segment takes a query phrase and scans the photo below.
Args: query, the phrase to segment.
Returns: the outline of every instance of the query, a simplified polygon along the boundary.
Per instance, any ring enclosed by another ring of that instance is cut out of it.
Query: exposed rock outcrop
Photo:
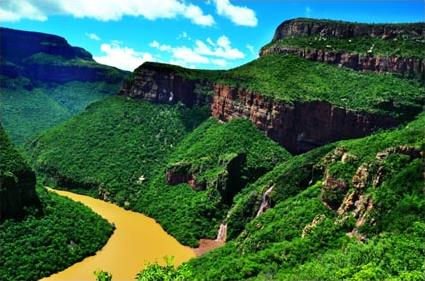
[[[212,115],[223,121],[227,121],[236,118],[247,118],[252,121],[255,126],[266,133],[266,135],[281,144],[292,153],[301,153],[330,142],[342,139],[347,139],[361,137],[369,134],[379,128],[389,128],[395,126],[398,122],[394,119],[389,117],[355,111],[337,107],[325,101],[297,102],[290,104],[243,89],[234,88],[224,85],[214,85],[215,94],[212,104]]]
[[[264,193],[262,197],[262,201],[256,215],[256,217],[258,217],[266,211],[271,208],[271,204],[272,204],[271,200],[270,195],[273,190],[274,186],[269,187]]]
[[[192,80],[186,78],[182,75],[174,71],[167,69],[162,69],[160,64],[145,63],[140,67],[135,70],[133,79],[124,85],[119,95],[123,95],[143,99],[152,102],[157,103],[174,104],[178,102],[181,102],[187,106],[191,107],[195,105],[209,105],[212,97],[204,92],[212,89],[212,83],[208,81]]]
[[[336,65],[340,67],[345,67],[359,71],[369,71],[382,73],[386,72],[393,73],[408,77],[412,77],[425,80],[425,60],[418,58],[409,58],[393,56],[394,57],[376,56],[365,54],[360,54],[340,51],[336,51],[310,48],[301,48],[286,46],[272,45],[261,50],[260,56],[271,54],[285,54],[294,55],[313,61]]]
[[[321,20],[305,18],[298,18],[285,21],[279,25],[274,34],[273,41],[279,40],[289,36],[304,36],[315,35],[330,36],[342,38],[347,38],[361,36],[365,36],[391,38],[402,34],[414,36],[425,36],[425,23],[401,24],[368,24],[326,20]]]

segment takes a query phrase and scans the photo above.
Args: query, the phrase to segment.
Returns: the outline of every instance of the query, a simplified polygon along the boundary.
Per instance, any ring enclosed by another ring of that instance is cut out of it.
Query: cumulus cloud
[[[215,23],[214,18],[210,15],[206,15],[199,6],[188,4],[184,1],[180,0],[162,0],[159,4],[157,0],[141,0],[137,1],[131,0],[119,0],[121,1],[111,0],[46,0],[42,1],[36,0],[2,0],[0,8],[0,20],[5,21],[17,21],[23,19],[41,20],[46,20],[49,15],[70,15],[79,18],[91,18],[102,21],[118,20],[125,16],[141,16],[147,19],[152,20],[163,18],[171,19],[180,16],[188,19],[195,24],[203,26],[210,26]]]
[[[195,43],[196,45],[195,51],[202,55],[206,55],[219,57],[227,59],[239,59],[244,58],[244,54],[236,48],[232,48],[230,40],[225,36],[223,35],[218,38],[216,42],[213,42],[209,37],[207,40],[208,45],[202,41],[197,39]]]
[[[122,69],[132,71],[146,61],[154,61],[154,57],[150,53],[144,52],[138,52],[131,48],[122,45],[122,42],[114,41],[109,44],[101,44],[100,51],[105,54],[101,56],[95,56],[93,59],[99,63],[108,65],[116,67]]]
[[[231,46],[231,42],[228,37],[222,35],[215,41],[208,37],[205,42],[201,40],[195,40],[195,44],[193,47],[183,46],[177,46],[175,47],[170,45],[162,44],[155,40],[150,43],[150,47],[154,48],[161,51],[170,53],[172,58],[170,63],[178,64],[184,66],[200,64],[210,64],[223,67],[228,65],[228,61],[231,60],[241,59],[245,57],[244,53],[238,49]]]
[[[101,39],[97,34],[93,33],[85,33],[85,34],[89,39],[97,41],[100,41]]]
[[[238,6],[231,4],[229,0],[214,0],[217,12],[220,15],[228,18],[234,23],[238,25],[245,26],[250,26],[252,27],[257,25],[258,21],[256,17],[255,12],[251,9],[244,7]]]

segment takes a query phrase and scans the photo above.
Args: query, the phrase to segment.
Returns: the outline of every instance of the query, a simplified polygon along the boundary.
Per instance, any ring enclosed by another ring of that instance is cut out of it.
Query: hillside
[[[25,162],[9,140],[0,122],[0,221],[10,218],[20,218],[25,214],[24,208],[33,206],[37,207],[39,203],[35,190],[35,174]]]
[[[251,182],[272,168],[289,154],[254,128],[248,121],[236,121],[221,126],[214,118],[204,121],[208,116],[208,110],[204,107],[187,108],[181,105],[153,105],[143,101],[137,101],[120,97],[112,97],[88,107],[85,112],[50,130],[31,144],[30,150],[33,165],[38,173],[44,176],[46,181],[55,186],[69,188],[114,202],[129,208],[140,211],[153,217],[161,223],[163,227],[181,241],[191,245],[197,245],[199,239],[205,237],[215,237],[219,224],[232,201],[233,196],[249,182]],[[196,180],[189,185],[189,177]]]
[[[342,280],[421,280],[423,276],[424,236],[425,220],[423,190],[423,157],[425,117],[423,113],[418,119],[399,129],[383,132],[357,140],[342,141],[323,148],[316,149],[282,163],[255,183],[237,199],[235,205],[244,210],[237,210],[233,220],[240,220],[242,214],[251,214],[257,212],[249,202],[258,202],[267,188],[274,187],[269,198],[272,208],[246,224],[239,236],[221,248],[189,263],[196,280]],[[308,170],[300,168],[310,161]]]
[[[5,281],[30,280],[36,280],[59,270],[63,269],[89,255],[94,253],[104,245],[112,232],[112,226],[86,207],[56,195],[50,194],[39,185],[36,188],[36,180],[35,175],[11,143],[0,125],[0,245],[1,252],[0,259],[0,279]]]
[[[92,58],[91,54],[81,48],[70,46],[64,38],[53,35],[2,28],[0,28],[0,102],[1,108],[0,117],[6,130],[14,143],[21,145],[39,133],[64,121],[76,114],[83,111],[87,105],[117,92],[127,74],[126,72],[107,66],[98,64]]]

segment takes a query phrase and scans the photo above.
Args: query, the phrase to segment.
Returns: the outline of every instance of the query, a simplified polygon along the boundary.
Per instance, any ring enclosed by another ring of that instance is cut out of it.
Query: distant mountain
[[[92,58],[91,54],[82,48],[70,46],[64,38],[58,36],[41,33],[16,30],[5,28],[0,28],[0,117],[13,142],[21,144],[27,141],[38,133],[57,124],[82,111],[90,103],[117,92],[123,80],[129,73],[115,68],[96,63]]]

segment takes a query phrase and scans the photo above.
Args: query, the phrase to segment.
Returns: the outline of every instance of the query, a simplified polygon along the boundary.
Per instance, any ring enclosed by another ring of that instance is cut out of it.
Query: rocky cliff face
[[[301,48],[273,45],[260,51],[260,56],[271,54],[286,54],[295,55],[310,60],[336,65],[340,67],[345,67],[360,71],[387,72],[394,73],[408,77],[414,77],[425,81],[425,60],[417,58],[389,57],[366,55],[339,51],[340,52],[311,48]]]
[[[187,106],[191,107],[195,105],[206,105],[210,104],[212,97],[205,91],[210,91],[212,88],[212,82],[196,80],[190,80],[175,72],[159,68],[152,64],[147,63],[135,70],[132,80],[124,84],[124,85],[119,94],[122,95],[143,99],[152,102],[157,103],[174,104],[178,102],[181,102]]]
[[[359,36],[365,36],[389,38],[395,37],[401,34],[415,36],[425,36],[425,23],[407,24],[361,24],[338,21],[331,21],[310,19],[300,18],[284,21],[276,30],[273,39],[275,41],[290,36],[302,36],[315,35],[330,36],[342,38],[347,38]]]
[[[292,153],[301,153],[330,142],[342,139],[347,139],[361,137],[369,134],[379,128],[388,128],[396,125],[397,121],[389,117],[354,111],[334,106],[325,101],[297,102],[291,104],[279,101],[242,89],[233,88],[223,85],[215,85],[214,89],[215,93],[212,104],[212,115],[223,121],[227,121],[234,118],[247,118],[252,121],[255,126],[266,133],[269,137],[281,144]]]

